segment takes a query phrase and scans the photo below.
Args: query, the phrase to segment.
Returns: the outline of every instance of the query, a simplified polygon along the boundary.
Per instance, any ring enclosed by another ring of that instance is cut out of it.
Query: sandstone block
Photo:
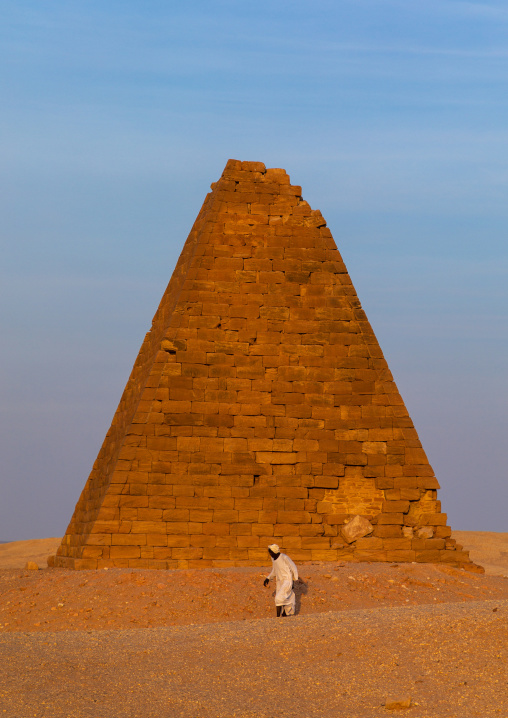
[[[373,531],[373,535],[376,537],[385,538],[395,538],[402,537],[402,526],[396,525],[376,525]]]
[[[387,557],[387,552],[383,550],[378,549],[374,550],[354,550],[354,557],[356,560],[374,562],[384,561],[388,560]]]
[[[381,513],[377,518],[378,522],[378,526],[383,525],[395,525],[399,524],[402,525],[404,521],[404,517],[402,513]]]
[[[440,489],[439,481],[433,476],[423,476],[418,478],[418,486],[423,489],[431,489],[436,490]]]
[[[235,524],[231,524],[230,529],[230,536],[239,536],[243,535],[244,536],[252,534],[252,524],[248,523],[239,523]]]
[[[274,536],[300,536],[300,527],[297,525],[287,523],[289,524],[274,524]]]
[[[146,539],[147,545],[154,546],[168,546],[168,536],[164,534],[146,534]]]
[[[420,490],[415,488],[400,488],[400,498],[404,500],[414,501],[420,499]]]
[[[121,523],[119,520],[115,520],[107,521],[99,520],[94,523],[94,528],[96,532],[101,534],[110,533],[118,533],[120,529]]]
[[[425,543],[424,550],[437,549],[445,549],[445,539],[437,538],[433,538],[431,539],[424,539],[424,545]],[[457,543],[456,550],[462,550]]]
[[[283,538],[279,542],[282,548],[286,550],[297,549],[301,549],[301,538],[296,536],[288,536]]]
[[[159,548],[185,548],[190,546],[190,542],[191,538],[189,535],[170,535],[166,537],[166,542],[164,546]]]
[[[186,559],[199,559],[203,557],[206,558],[212,558],[204,554],[207,552],[212,552],[216,549],[206,548],[202,548],[190,547],[188,548],[172,548],[172,558],[177,560]]]
[[[252,535],[248,536],[243,536],[239,535],[241,536],[237,536],[236,542],[238,548],[256,548],[260,546],[260,537]]]
[[[419,479],[415,477],[407,476],[393,476],[393,487],[401,489],[419,489]]]
[[[213,520],[214,516],[214,512],[209,510],[198,509],[194,510],[191,509],[189,512],[189,522],[200,523],[209,522]]]
[[[219,536],[229,535],[230,531],[230,524],[226,523],[220,523],[212,522],[203,525],[203,534],[209,534]]]
[[[103,548],[99,546],[84,546],[81,551],[81,554],[84,559],[97,559],[102,557],[103,553]]]
[[[249,560],[262,562],[262,565],[268,565],[268,556],[266,548],[252,548],[248,550],[248,556]]]
[[[182,535],[194,533],[192,529],[191,524],[187,522],[168,522],[165,524],[166,528],[166,534],[171,535]]]
[[[419,519],[419,523],[423,525],[434,526],[446,526],[447,518],[447,514],[437,513],[431,513],[427,514],[422,514]]]
[[[239,521],[239,512],[236,510],[213,510],[213,523],[235,523]]]
[[[321,549],[311,549],[310,551],[312,560],[325,561],[335,561],[337,558],[337,551],[332,549],[327,550]],[[298,552],[301,554],[305,553],[306,549],[301,548]]]
[[[272,536],[274,531],[274,520],[268,523],[254,523],[250,524],[251,528],[251,534],[260,536],[264,535],[265,536]]]
[[[216,537],[216,547],[227,548],[235,548],[237,545],[237,536],[221,535]]]
[[[356,546],[357,550],[366,550],[370,551],[375,550],[382,550],[384,547],[384,540],[378,537],[373,536],[369,537],[358,538],[356,541]]]
[[[371,533],[374,527],[372,525],[367,519],[359,515],[356,515],[349,521],[342,526],[341,531],[342,536],[348,544],[355,541],[356,539],[361,538]]]
[[[327,524],[332,525],[343,525],[346,519],[350,518],[348,514],[342,513],[332,513],[324,515],[324,520]]]
[[[140,558],[140,546],[111,546],[110,551],[110,558],[113,560],[117,559],[121,559]]]
[[[434,537],[439,538],[447,538],[451,536],[451,528],[446,526],[436,526],[434,532]]]
[[[392,500],[383,502],[382,509],[383,513],[407,513],[410,504],[408,500]]]
[[[324,528],[322,524],[318,523],[310,523],[308,524],[302,524],[298,527],[300,536],[321,536],[324,532]]]
[[[110,545],[112,542],[112,534],[95,534],[93,533],[89,535],[87,544],[92,545]]]
[[[412,541],[410,538],[387,538],[383,540],[383,547],[389,551],[398,550],[413,550]]]
[[[289,524],[306,524],[311,522],[312,518],[311,514],[305,511],[277,511],[277,523],[280,524],[288,523]]]
[[[313,537],[301,537],[301,549],[330,549],[330,538],[321,536],[315,536]]]
[[[147,538],[146,534],[114,534],[110,535],[111,540],[110,544],[115,546],[119,545],[128,546],[143,546],[147,544]]]
[[[375,478],[375,487],[381,490],[394,489],[394,478],[390,476],[380,476]]]

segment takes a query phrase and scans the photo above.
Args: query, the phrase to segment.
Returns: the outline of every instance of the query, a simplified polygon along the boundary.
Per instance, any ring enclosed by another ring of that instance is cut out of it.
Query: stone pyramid
[[[452,540],[436,494],[439,486],[322,213],[311,208],[283,169],[266,169],[262,163],[231,160],[203,204],[141,348],[117,410],[52,565],[78,569],[109,567],[171,568],[266,565],[268,544],[276,542],[297,561],[326,560],[443,562],[474,569],[466,552]]]

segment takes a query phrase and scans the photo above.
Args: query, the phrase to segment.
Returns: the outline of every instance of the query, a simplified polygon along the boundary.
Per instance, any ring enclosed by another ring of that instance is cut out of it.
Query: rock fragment
[[[360,538],[366,536],[372,532],[374,527],[367,519],[359,515],[356,515],[348,522],[342,526],[341,532],[344,539],[349,544]]]
[[[411,697],[406,697],[404,698],[392,699],[387,699],[384,705],[385,709],[390,711],[410,709],[411,705]]]

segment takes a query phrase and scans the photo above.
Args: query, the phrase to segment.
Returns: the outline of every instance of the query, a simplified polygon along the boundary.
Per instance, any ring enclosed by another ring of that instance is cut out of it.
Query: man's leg
[[[276,613],[277,617],[280,617],[281,615],[282,606],[276,606]]]

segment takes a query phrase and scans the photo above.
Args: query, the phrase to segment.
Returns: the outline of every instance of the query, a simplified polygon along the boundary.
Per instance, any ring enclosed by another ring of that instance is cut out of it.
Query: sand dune
[[[484,532],[454,531],[453,536],[457,541],[463,545],[465,549],[470,551],[470,557],[474,562],[483,566],[487,575],[508,575],[508,533],[494,532]]]
[[[23,568],[28,561],[33,561],[37,563],[40,568],[46,568],[48,556],[55,553],[61,541],[61,538],[45,538],[23,541],[19,541],[0,544],[0,569],[12,569]]]

